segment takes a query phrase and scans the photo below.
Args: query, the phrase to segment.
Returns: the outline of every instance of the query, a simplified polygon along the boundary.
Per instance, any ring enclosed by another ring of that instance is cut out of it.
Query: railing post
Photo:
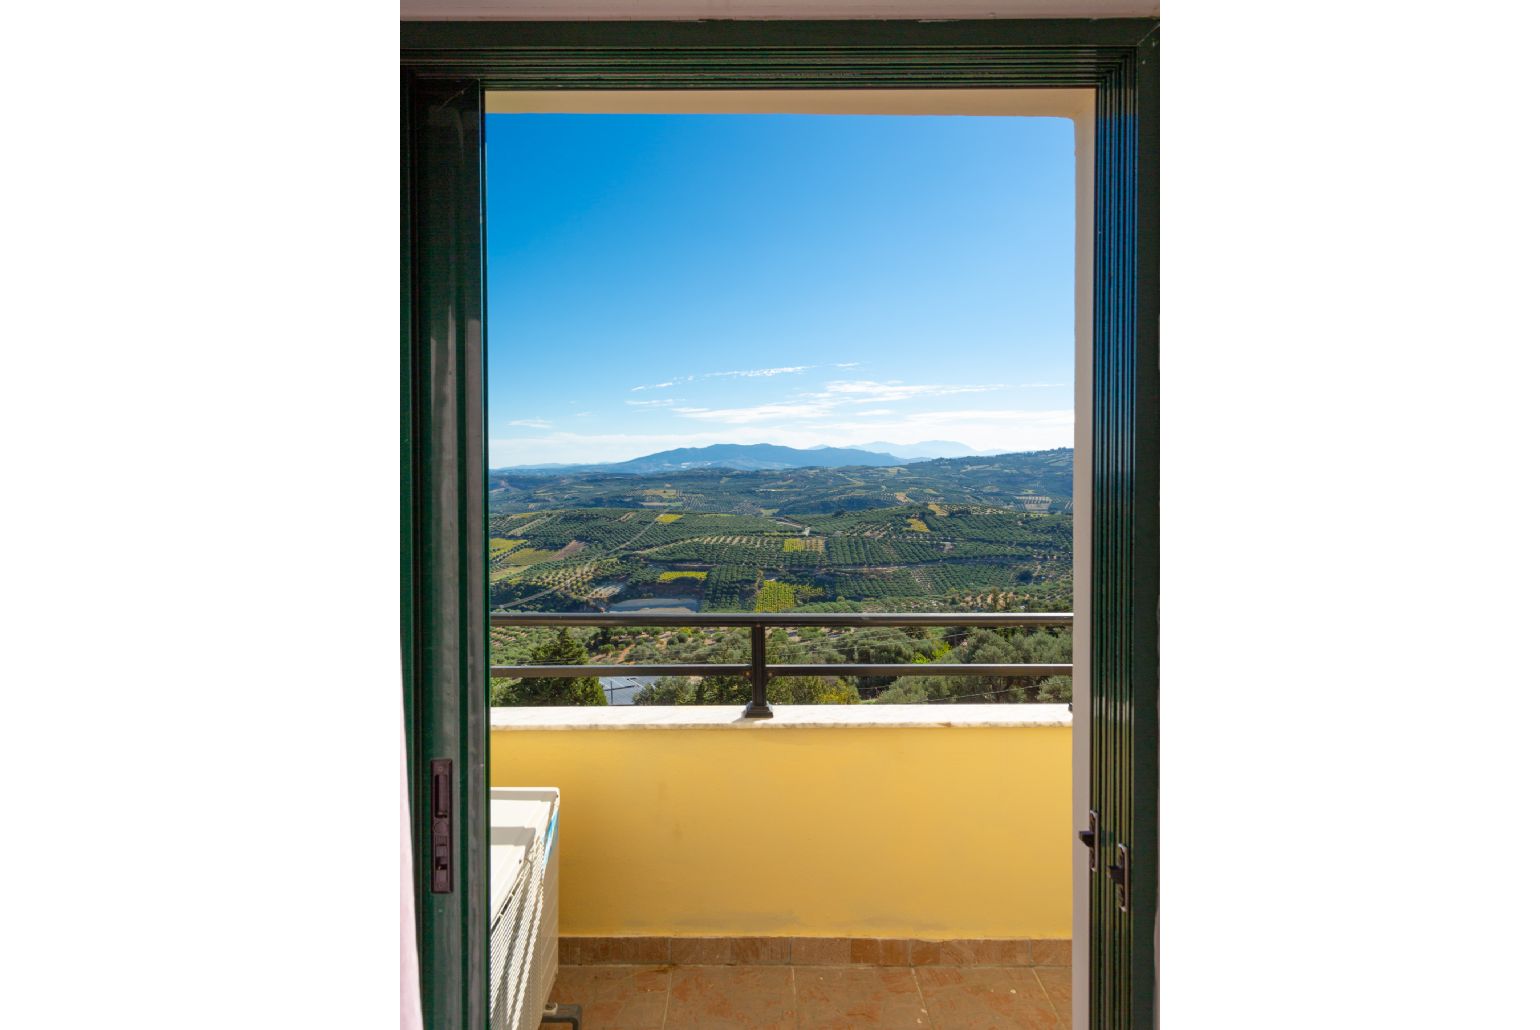
[[[774,715],[767,701],[768,676],[766,650],[766,628],[764,623],[756,622],[751,627],[751,700],[742,713],[744,718],[770,718]]]

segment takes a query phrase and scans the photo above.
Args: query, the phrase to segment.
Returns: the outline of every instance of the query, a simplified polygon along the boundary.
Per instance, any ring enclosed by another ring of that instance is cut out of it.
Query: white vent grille
[[[558,811],[555,791],[537,793],[547,796],[548,803],[538,805],[533,816],[528,805],[498,805],[499,793],[507,800],[527,801],[535,791],[505,791],[494,787],[492,813],[495,855],[501,837],[517,863],[517,872],[502,899],[492,898],[497,907],[491,923],[490,948],[491,995],[490,1025],[493,1030],[529,1030],[538,1026],[556,968],[555,869]],[[513,824],[500,820],[499,816],[512,817]],[[518,843],[506,845],[510,834]],[[499,882],[494,868],[494,885]]]

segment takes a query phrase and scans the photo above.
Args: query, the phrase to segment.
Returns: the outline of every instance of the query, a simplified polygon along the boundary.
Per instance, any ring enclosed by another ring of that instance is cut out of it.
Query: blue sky
[[[1068,446],[1072,441],[1073,323],[1073,136],[1068,119],[944,116],[632,115],[507,114],[487,116],[489,449],[491,466],[621,460],[672,447],[767,442],[799,447],[945,439],[986,452]]]

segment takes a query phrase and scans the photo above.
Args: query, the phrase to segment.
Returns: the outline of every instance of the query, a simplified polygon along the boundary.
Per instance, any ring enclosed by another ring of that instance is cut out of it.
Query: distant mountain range
[[[908,445],[883,442],[874,442],[855,445],[855,449],[886,453],[913,461],[941,458],[975,456],[990,452],[981,452],[955,441],[931,440]]]
[[[633,463],[584,469],[498,470],[488,473],[489,508],[495,513],[561,509],[638,508],[674,512],[714,512],[761,516],[797,516],[903,507],[909,516],[924,517],[932,504],[1055,513],[1069,511],[1073,487],[1073,452],[1069,449],[911,461],[898,459],[849,465],[851,451],[832,448],[801,450],[775,447],[797,467],[746,469],[699,464],[701,453],[717,449],[701,448],[638,459],[639,463],[663,457],[664,472],[640,473],[626,468]],[[831,464],[822,467],[806,464],[819,456]],[[862,451],[868,462],[878,455]],[[678,468],[680,462],[692,462],[691,468]]]
[[[491,470],[502,473],[577,475],[593,473],[646,475],[714,468],[742,471],[767,471],[803,468],[827,468],[857,466],[893,466],[935,458],[971,456],[978,453],[959,443],[947,441],[926,441],[918,444],[904,445],[877,442],[854,448],[819,447],[803,449],[767,444],[718,444],[695,448],[681,448],[654,453],[619,463],[595,464],[517,466]]]

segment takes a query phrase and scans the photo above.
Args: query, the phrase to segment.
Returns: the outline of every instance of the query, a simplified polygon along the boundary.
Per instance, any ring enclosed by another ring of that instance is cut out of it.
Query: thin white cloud
[[[970,408],[972,395],[994,393],[1007,404],[1010,391],[1063,385],[1047,383],[909,383],[901,380],[833,379],[815,388],[789,392],[778,399],[738,407],[685,401],[672,396],[625,399],[626,411],[671,416],[677,432],[666,432],[664,425],[649,425],[650,433],[576,433],[555,429],[544,419],[528,419],[513,424],[540,431],[523,437],[488,441],[494,467],[548,462],[579,463],[618,461],[665,449],[721,443],[771,443],[794,447],[851,446],[878,438],[906,445],[936,439],[954,440],[981,453],[1040,449],[1072,445],[1074,420],[1072,410],[1024,410],[1002,406]],[[823,366],[784,366],[775,368],[739,370],[679,377],[643,390],[707,379],[756,379],[803,372]],[[938,410],[952,405],[964,405],[956,410]]]
[[[513,427],[523,427],[541,429],[548,429],[552,427],[552,423],[542,419],[519,419],[515,420],[510,420],[507,425]]]
[[[1035,431],[1043,429],[1073,430],[1073,410],[963,409],[940,411],[925,411],[898,415],[888,422],[875,424],[860,418],[865,412],[853,413],[852,420],[824,420],[801,428],[838,435],[844,433],[869,434],[878,428],[884,431],[884,437],[903,444],[908,436],[918,440],[931,439],[936,432],[997,432],[1001,430],[1028,429]]]
[[[586,434],[562,431],[488,441],[493,467],[553,462],[576,463],[621,461],[662,450],[720,443],[769,443],[795,447],[850,446],[880,438],[901,445],[936,439],[954,440],[984,454],[1072,446],[1074,419],[1072,410],[990,410],[924,411],[881,419],[861,417],[807,421],[776,420],[699,426],[686,432],[646,434],[624,433]]]
[[[660,383],[635,386],[630,389],[634,392],[671,387],[679,384],[708,379],[723,378],[761,378],[805,372],[819,366],[786,366],[779,367],[699,373],[684,376]]]
[[[800,373],[816,366],[787,366],[781,367],[708,373],[703,374],[700,378],[758,378]]]
[[[835,416],[854,405],[902,402],[1011,389],[1011,385],[931,384],[908,384],[898,381],[879,382],[863,380],[827,382],[821,391],[805,391],[784,400],[737,407],[674,407],[674,413],[691,419],[727,425],[802,422]],[[894,413],[892,408],[880,408],[871,412],[849,411],[850,417],[872,417]],[[646,402],[627,401],[628,405]]]
[[[801,421],[821,417],[829,412],[830,405],[825,402],[788,402],[770,403],[734,408],[707,409],[699,408],[680,408],[674,409],[680,414],[693,419],[729,425],[739,425],[760,422],[776,422]]]
[[[836,381],[825,384],[823,396],[836,397],[852,403],[884,403],[928,397],[937,397],[991,391],[1005,388],[1001,385],[907,384],[897,381],[878,382],[867,380],[854,381]]]

